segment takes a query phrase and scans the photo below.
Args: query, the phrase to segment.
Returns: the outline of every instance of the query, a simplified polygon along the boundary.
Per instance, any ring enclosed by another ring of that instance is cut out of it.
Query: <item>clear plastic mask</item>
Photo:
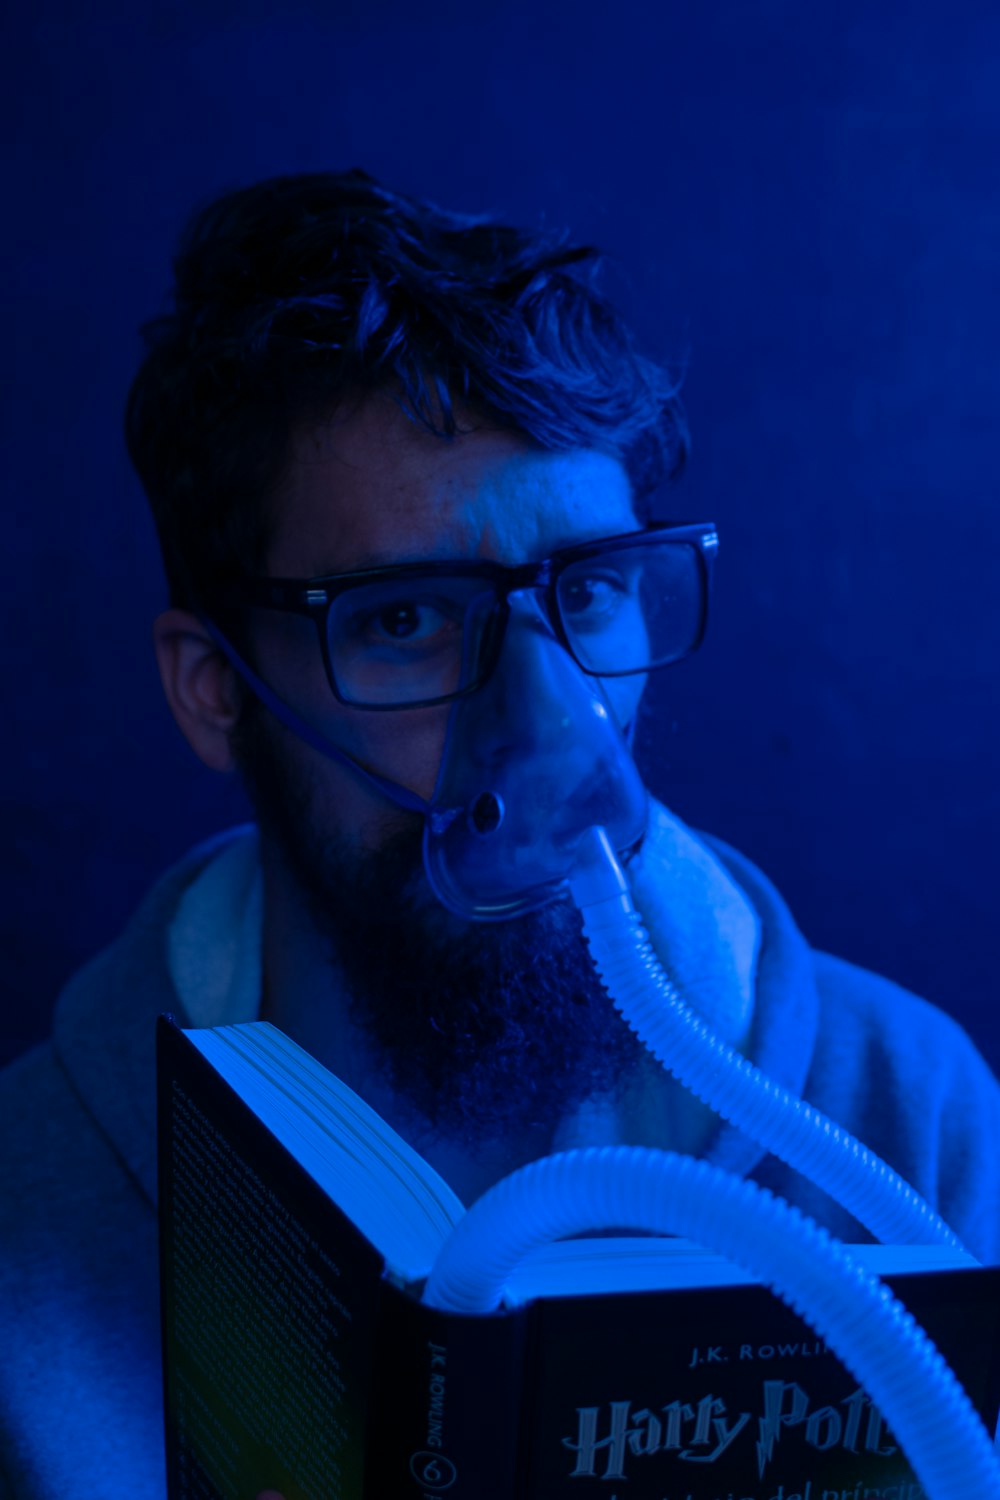
[[[645,681],[641,676],[617,679],[611,692],[596,678],[583,673],[555,637],[536,593],[527,590],[510,595],[510,617],[497,664],[487,683],[451,708],[444,753],[424,835],[424,864],[433,891],[448,908],[465,919],[502,920],[531,911],[564,894],[581,837],[593,826],[604,826],[616,851],[622,855],[639,843],[647,824],[648,798],[625,738]]]

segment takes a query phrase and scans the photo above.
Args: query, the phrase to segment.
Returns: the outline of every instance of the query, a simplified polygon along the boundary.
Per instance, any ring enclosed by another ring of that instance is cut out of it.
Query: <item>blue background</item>
[[[997,1066],[1000,1040],[994,1009],[998,822],[998,519],[1000,18],[993,4],[668,0],[664,4],[442,0],[425,11],[410,0],[247,0],[65,6],[42,0],[21,9],[3,63],[3,446],[6,549],[2,569],[2,1057],[44,1034],[58,987],[80,962],[114,936],[158,872],[198,838],[244,815],[238,792],[195,763],[163,706],[148,637],[164,594],[154,533],[120,439],[122,404],[139,352],[136,325],[161,303],[176,233],[193,202],[271,172],[360,165],[392,185],[457,208],[570,227],[611,253],[610,289],[633,320],[648,353],[687,356],[686,398],[694,434],[693,462],[667,510],[720,524],[717,606],[704,653],[657,683],[646,757],[652,787],[685,818],[741,847],[776,881],[812,942],[894,977],[958,1015]]]

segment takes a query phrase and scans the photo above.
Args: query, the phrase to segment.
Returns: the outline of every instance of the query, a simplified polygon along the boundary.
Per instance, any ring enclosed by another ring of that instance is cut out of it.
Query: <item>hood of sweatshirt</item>
[[[53,1046],[79,1097],[147,1199],[156,1202],[155,1024],[158,1014],[171,1013],[180,1026],[207,1027],[255,1020],[261,1004],[262,881],[257,830],[248,824],[223,833],[194,849],[157,882],[118,940],[75,975],[60,997],[54,1020]],[[632,885],[655,945],[682,988],[685,973],[698,978],[685,992],[694,1006],[775,1081],[799,1096],[805,1085],[818,1025],[818,1000],[811,953],[777,892],[751,863],[715,839],[691,834],[655,804],[648,838],[632,872]],[[735,1128],[719,1124],[702,1155],[740,1176],[752,1171],[765,1152]],[[668,862],[685,861],[685,879],[679,886],[673,874],[669,914],[656,899]]]

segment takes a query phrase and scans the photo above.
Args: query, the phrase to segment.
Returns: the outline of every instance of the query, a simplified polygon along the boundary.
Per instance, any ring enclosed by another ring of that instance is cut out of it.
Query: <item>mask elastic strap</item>
[[[287,704],[277,696],[208,618],[201,616],[200,622],[235,670],[259,700],[285,727],[322,755],[354,771],[373,787],[403,809],[427,816],[431,805],[414,792],[368,769],[313,728]]]

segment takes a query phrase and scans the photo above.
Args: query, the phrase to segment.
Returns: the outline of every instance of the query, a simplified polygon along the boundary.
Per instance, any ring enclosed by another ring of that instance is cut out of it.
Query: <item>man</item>
[[[785,1193],[848,1239],[864,1234],[842,1209],[696,1102],[654,1062],[620,1021],[595,978],[571,904],[553,900],[503,923],[461,914],[482,897],[476,882],[448,907],[433,894],[421,854],[425,809],[468,764],[511,794],[492,801],[494,821],[518,817],[572,845],[569,821],[614,798],[647,671],[694,648],[702,630],[712,529],[648,530],[648,494],[682,465],[686,432],[672,383],[640,354],[587,271],[591,252],[402,199],[357,172],[278,179],[224,197],[194,218],[180,250],[174,311],[148,328],[149,349],[130,396],[127,439],[157,522],[172,601],[154,629],[164,689],[180,729],[207,766],[246,779],[257,824],[210,841],[162,879],[119,942],[74,979],[59,1003],[52,1042],[15,1063],[0,1088],[5,1217],[0,1237],[5,1357],[0,1375],[3,1493],[24,1497],[162,1493],[153,1113],[153,1020],[166,1009],[190,1026],[266,1017],[296,1038],[410,1138],[467,1202],[519,1164],[570,1145],[632,1142],[696,1153]],[[982,1259],[997,1257],[1000,1210],[994,1143],[1000,1131],[1000,1095],[989,1071],[954,1023],[888,983],[808,950],[776,893],[751,865],[654,806],[620,846],[636,901],[678,990],[730,1045],[863,1138],[922,1192]]]

